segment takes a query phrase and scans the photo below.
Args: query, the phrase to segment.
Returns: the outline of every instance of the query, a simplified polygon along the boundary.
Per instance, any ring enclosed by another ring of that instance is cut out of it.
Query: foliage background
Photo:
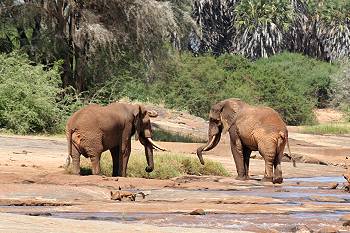
[[[287,123],[293,125],[312,124],[314,120],[312,108],[337,107],[349,112],[348,83],[350,44],[350,3],[346,0],[277,0],[270,1],[258,0],[113,0],[109,1],[95,0],[37,0],[25,1],[5,0],[0,2],[0,127],[17,133],[62,132],[65,121],[70,114],[85,104],[92,103],[106,104],[125,97],[134,100],[161,103],[168,107],[180,109],[205,118],[212,104],[225,98],[238,97],[251,104],[271,106],[281,113]]]

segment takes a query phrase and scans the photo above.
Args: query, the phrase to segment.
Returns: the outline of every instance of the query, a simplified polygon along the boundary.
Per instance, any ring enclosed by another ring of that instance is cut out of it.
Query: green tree
[[[60,86],[61,84],[59,72],[59,65],[55,65],[51,68],[40,65],[33,66],[27,57],[17,53],[13,53],[8,55],[0,54],[0,128],[5,128],[20,134],[44,132],[54,132],[60,127],[62,118],[62,113],[57,102],[57,98],[61,91]]]

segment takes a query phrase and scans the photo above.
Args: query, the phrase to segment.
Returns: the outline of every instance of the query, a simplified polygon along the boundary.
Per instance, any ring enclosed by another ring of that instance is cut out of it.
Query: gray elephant
[[[238,175],[236,178],[243,180],[249,178],[249,165],[250,155],[252,151],[259,151],[265,161],[265,172],[263,181],[271,181],[274,183],[283,183],[281,164],[281,160],[284,154],[285,145],[287,144],[289,150],[288,136],[286,125],[278,113],[274,110],[268,107],[259,107],[251,106],[236,98],[224,100],[212,106],[210,111],[209,118],[208,143],[204,146],[197,148],[197,154],[200,161],[203,165],[204,163],[202,152],[212,150],[219,142],[222,134],[229,132],[230,137],[231,149],[235,163]],[[292,157],[294,167],[296,163]]]
[[[69,155],[67,159],[67,166],[69,165],[71,156],[73,165],[73,174],[80,174],[80,155],[90,158],[92,165],[92,174],[100,174],[100,158],[102,152],[109,150],[112,156],[113,162],[113,176],[126,176],[127,165],[131,151],[131,137],[135,134],[144,147],[148,166],[146,168],[146,172],[152,172],[154,168],[153,157],[153,148],[166,150],[156,144],[152,139],[152,132],[150,118],[156,116],[147,111],[144,106],[136,104],[120,103],[115,102],[107,106],[102,106],[95,104],[88,105],[74,113],[68,120],[66,126],[66,135],[68,143],[68,151]]]

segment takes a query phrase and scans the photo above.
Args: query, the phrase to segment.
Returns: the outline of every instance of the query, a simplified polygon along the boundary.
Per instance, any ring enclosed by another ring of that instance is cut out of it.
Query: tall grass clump
[[[207,160],[204,166],[200,164],[197,158],[193,158],[185,155],[169,153],[154,154],[154,161],[155,167],[153,172],[149,173],[145,171],[146,164],[145,154],[140,153],[130,155],[127,171],[127,177],[135,177],[157,179],[168,179],[185,175],[199,175],[230,176],[230,173],[225,169],[221,163]],[[110,153],[106,152],[102,154],[100,163],[101,167],[101,174],[108,176],[112,176],[112,159]],[[91,162],[85,158],[81,158],[81,173],[87,175],[91,175]]]

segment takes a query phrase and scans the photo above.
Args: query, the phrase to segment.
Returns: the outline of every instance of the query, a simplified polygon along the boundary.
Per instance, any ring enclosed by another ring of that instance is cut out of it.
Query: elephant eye
[[[220,122],[220,120],[211,118],[210,121],[214,123],[219,124]]]

